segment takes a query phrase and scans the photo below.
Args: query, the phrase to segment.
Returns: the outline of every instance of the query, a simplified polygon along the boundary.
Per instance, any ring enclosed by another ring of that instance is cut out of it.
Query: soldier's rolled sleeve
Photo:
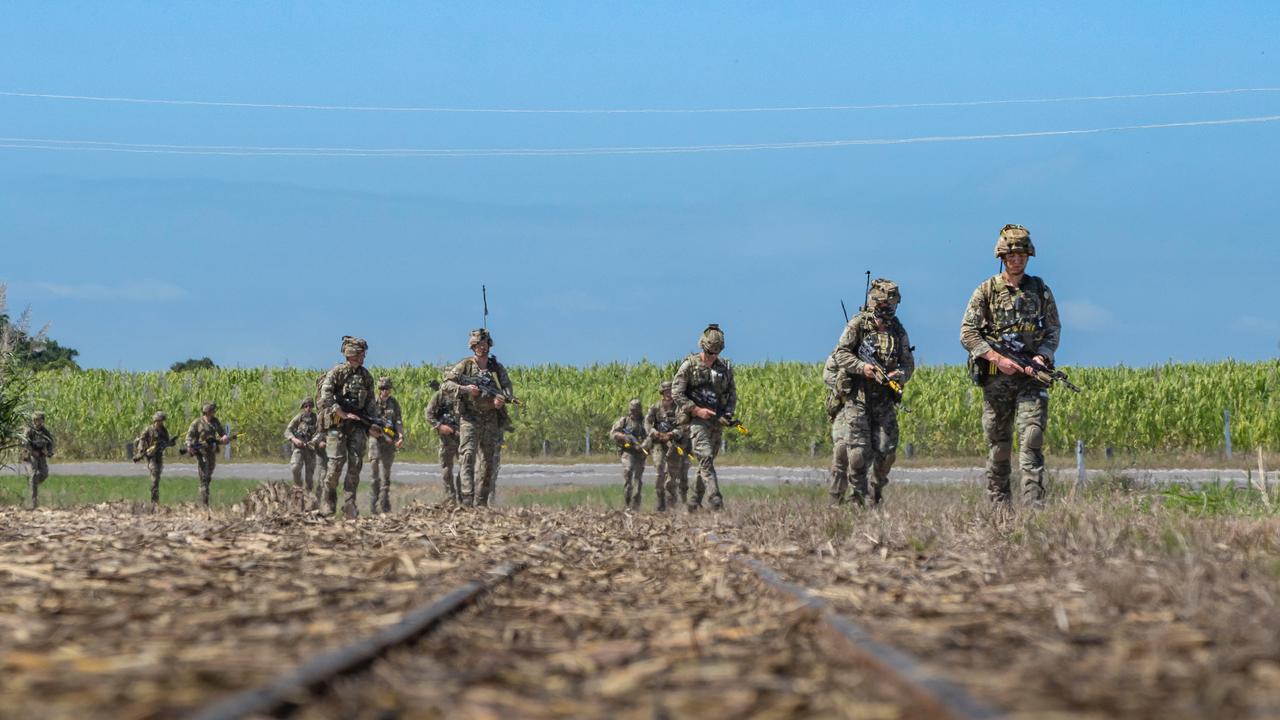
[[[727,395],[724,405],[724,412],[728,415],[733,415],[736,411],[737,398],[736,387],[736,382],[734,377],[732,365],[726,362],[726,367],[727,383],[728,387],[726,395]]]
[[[658,432],[656,428],[657,420],[657,406],[651,406],[646,414],[644,422],[645,430],[647,436],[656,438]]]
[[[676,406],[681,413],[690,414],[696,406],[687,395],[689,380],[688,376],[691,371],[688,359],[682,363],[672,381],[672,393]]]
[[[299,439],[296,434],[296,430],[302,415],[300,413],[293,417],[287,426],[284,436],[286,440]]]
[[[983,338],[981,332],[987,313],[987,300],[983,292],[983,288],[979,287],[972,295],[965,312],[961,325],[960,340],[962,345],[971,357],[977,358],[985,355],[993,349]]]
[[[442,391],[437,390],[431,397],[424,413],[427,421],[434,430],[440,425],[440,418],[439,420],[441,401],[441,395]]]
[[[627,415],[623,415],[616,421],[611,428],[610,433],[611,436],[616,433],[625,433],[625,424],[628,417]]]
[[[444,381],[441,386],[441,391],[452,392],[456,392],[460,390],[462,386],[458,379],[466,373],[464,372],[468,361],[464,360],[444,372]]]
[[[857,316],[848,322],[840,337],[833,353],[833,357],[837,365],[846,369],[848,374],[856,376],[863,374],[866,364],[857,357],[858,347],[861,341],[861,325]]]
[[[1061,324],[1055,298],[1046,285],[1044,293],[1044,307],[1043,312],[1044,322],[1044,336],[1037,353],[1052,363],[1060,341],[1061,329]]]
[[[199,442],[198,431],[198,420],[192,422],[187,433],[186,440],[189,445],[193,445]]]
[[[908,334],[902,327],[898,340],[901,353],[899,364],[897,369],[902,371],[904,384],[911,379],[915,369],[914,358]]]
[[[322,383],[319,402],[320,409],[327,414],[331,415],[339,410],[336,398],[335,377],[335,371],[331,370],[326,374]]]

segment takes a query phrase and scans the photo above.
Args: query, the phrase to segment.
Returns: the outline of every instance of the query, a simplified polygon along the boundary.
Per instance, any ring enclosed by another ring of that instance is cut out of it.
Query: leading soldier
[[[646,433],[642,402],[638,399],[632,399],[629,404],[628,412],[617,420],[611,428],[610,433],[618,446],[624,481],[624,507],[629,510],[640,510],[642,489],[642,479],[648,453],[643,444]]]
[[[714,511],[724,507],[714,463],[722,442],[723,420],[731,418],[736,408],[737,399],[736,388],[731,364],[720,356],[725,344],[724,334],[716,324],[710,324],[703,332],[699,341],[700,351],[685,358],[678,369],[672,383],[672,391],[682,429],[687,430],[699,467],[695,485],[687,506],[689,513],[700,509],[705,491],[711,491],[707,501]]]
[[[296,487],[303,488],[309,493],[314,492],[314,478],[317,456],[316,443],[320,437],[318,417],[314,411],[314,401],[310,398],[304,398],[300,404],[300,411],[288,423],[284,436],[290,443],[292,447],[290,466],[293,482]]]
[[[191,423],[186,436],[187,451],[197,460],[199,484],[199,502],[207,508],[209,505],[209,495],[212,475],[216,465],[216,458],[219,445],[230,442],[230,438],[223,425],[215,415],[217,407],[214,402],[207,402],[202,405],[202,414]]]
[[[364,339],[344,335],[341,348],[345,361],[334,366],[326,375],[322,383],[319,404],[321,426],[326,432],[326,444],[329,460],[322,511],[326,514],[336,514],[337,490],[339,479],[343,481],[343,513],[347,518],[358,517],[356,498],[368,435],[375,431],[367,423],[367,418],[375,416],[375,393],[373,377],[364,365],[368,345]]]
[[[159,488],[164,462],[164,453],[167,448],[176,444],[177,440],[172,438],[165,424],[167,417],[163,411],[157,411],[153,416],[152,422],[140,435],[136,441],[136,453],[135,460],[146,460],[151,479],[150,500],[152,504],[159,504]]]
[[[494,343],[486,328],[471,330],[468,343],[473,355],[460,361],[446,373],[442,389],[457,393],[460,403],[460,425],[459,439],[463,465],[459,499],[463,505],[487,506],[496,482],[498,455],[507,418],[504,409],[512,394],[512,384],[505,368],[489,351]],[[485,385],[484,392],[477,382]]]
[[[831,495],[835,503],[843,503],[846,479],[853,484],[853,501],[860,505],[865,504],[868,493],[868,469],[872,469],[875,479],[871,491],[871,503],[879,504],[896,456],[899,434],[896,409],[904,386],[914,372],[914,358],[906,330],[895,314],[901,299],[898,285],[886,279],[877,279],[871,284],[865,309],[848,322],[832,355],[835,366],[844,370],[848,383],[837,375],[834,382],[844,401],[833,423],[833,434],[837,463],[842,459],[847,463],[843,468],[833,468]]]
[[[1021,225],[1008,224],[1000,230],[994,253],[1002,261],[1002,272],[984,281],[972,294],[961,324],[961,344],[968,353],[971,378],[983,388],[983,427],[989,447],[987,466],[988,492],[993,500],[1006,503],[1011,501],[1010,481],[1013,432],[1016,426],[1019,442],[1019,456],[1024,498],[1038,504],[1045,497],[1043,440],[1047,429],[1049,402],[1047,387],[1036,380],[1034,368],[1026,368],[991,349],[990,340],[1002,340],[1034,354],[1039,363],[1051,365],[1060,340],[1061,327],[1055,297],[1042,279],[1025,273],[1030,258],[1036,255],[1029,231]]]
[[[462,500],[459,486],[460,472],[456,476],[453,469],[459,446],[459,413],[456,393],[444,389],[435,383],[435,390],[425,410],[426,420],[437,433],[440,439],[440,462],[446,502],[458,503]]]
[[[656,508],[659,512],[676,506],[677,500],[681,505],[687,502],[690,445],[688,439],[677,421],[677,407],[673,398],[671,381],[663,381],[660,385],[660,400],[649,408],[645,421],[652,447],[656,476]]]
[[[45,425],[45,413],[37,410],[31,416],[29,424],[24,432],[22,440],[23,454],[30,466],[31,474],[29,480],[29,486],[32,509],[38,507],[38,496],[39,486],[49,476],[48,459],[54,455],[55,445],[53,436]]]
[[[395,434],[393,439],[384,432],[374,433],[375,440],[370,451],[372,472],[371,514],[386,513],[390,511],[390,489],[391,469],[394,462],[396,451],[402,447],[404,434],[403,417],[398,400],[391,395],[393,384],[390,377],[384,376],[378,380],[378,396],[375,402],[374,416],[383,419]]]

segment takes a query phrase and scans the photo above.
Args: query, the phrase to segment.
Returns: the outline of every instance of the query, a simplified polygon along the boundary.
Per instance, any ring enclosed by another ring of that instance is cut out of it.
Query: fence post
[[[810,453],[811,457],[816,457],[817,441],[811,441],[810,446]]]
[[[549,452],[549,441],[543,438],[542,443],[542,456],[544,457],[548,456]]]
[[[1224,426],[1225,454],[1227,459],[1231,459],[1233,455],[1231,429],[1230,421],[1231,417],[1229,410],[1224,410]]]
[[[591,453],[590,429],[588,428],[584,430],[585,446],[585,453],[588,457]]]
[[[1265,507],[1266,506],[1269,510],[1271,506],[1263,450],[1260,445],[1257,449],[1257,455],[1259,475],[1258,488],[1261,492]]]
[[[231,444],[229,443],[223,447],[224,460],[230,461],[231,457]],[[232,433],[232,427],[231,423],[226,423],[225,432],[229,437]]]
[[[907,459],[911,459],[914,457],[915,449],[913,443],[907,443],[905,450],[905,454]]]
[[[1085,445],[1083,440],[1077,440],[1076,447],[1077,476],[1076,483],[1076,494],[1082,496],[1087,479],[1087,472],[1085,462]]]

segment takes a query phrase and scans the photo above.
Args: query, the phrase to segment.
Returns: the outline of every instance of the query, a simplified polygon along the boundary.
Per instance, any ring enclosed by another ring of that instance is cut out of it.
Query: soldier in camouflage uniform
[[[292,446],[290,465],[294,485],[298,487],[304,487],[309,492],[314,492],[314,477],[317,456],[316,443],[322,437],[319,428],[319,419],[314,410],[314,401],[310,398],[304,398],[300,404],[300,411],[292,418],[287,426],[284,436]]]
[[[146,459],[151,479],[150,496],[152,504],[159,504],[159,487],[164,464],[164,453],[166,449],[176,443],[165,426],[166,413],[159,411],[153,415],[153,421],[140,435],[136,441],[136,460]]]
[[[371,447],[370,456],[372,472],[371,514],[386,513],[390,511],[390,486],[391,470],[397,450],[402,447],[404,434],[403,419],[399,403],[391,394],[393,383],[387,375],[378,380],[378,397],[375,401],[375,416],[385,420],[395,432],[394,440],[381,430],[373,435],[375,439]]]
[[[823,382],[827,389],[824,406],[831,428],[833,446],[830,476],[830,486],[831,490],[840,489],[840,497],[833,499],[833,504],[843,503],[843,493],[848,481],[848,442],[849,436],[848,425],[835,423],[847,399],[853,395],[853,382],[846,370],[838,366],[834,350],[825,362],[823,370]]]
[[[368,436],[375,431],[363,419],[376,416],[374,379],[367,369],[363,367],[368,345],[364,339],[344,335],[341,348],[345,361],[334,366],[326,375],[322,383],[319,404],[321,427],[326,433],[326,445],[330,460],[325,482],[323,509],[324,514],[337,514],[337,489],[340,478],[343,485],[343,514],[350,519],[358,516],[356,498]]]
[[[871,285],[866,308],[848,322],[832,355],[836,371],[833,383],[844,401],[833,423],[833,443],[836,447],[836,463],[844,466],[833,470],[831,497],[836,504],[843,502],[847,480],[853,484],[853,501],[864,505],[868,492],[868,469],[872,469],[875,479],[870,491],[873,504],[879,504],[891,469],[895,461],[899,435],[896,407],[898,399],[888,385],[891,380],[901,387],[909,381],[914,371],[914,359],[907,332],[896,316],[900,295],[898,286],[889,280],[877,279]]]
[[[691,448],[682,428],[677,422],[677,407],[672,395],[672,385],[670,381],[663,381],[660,386],[661,399],[649,408],[645,421],[651,443],[657,478],[655,487],[656,497],[656,508],[659,512],[676,506],[677,500],[681,504],[687,503],[689,459]]]
[[[426,420],[440,437],[440,461],[446,501],[454,503],[460,502],[461,495],[459,483],[461,472],[456,477],[453,469],[459,446],[459,410],[456,394],[438,387],[428,402],[425,412]]]
[[[503,429],[507,421],[504,408],[512,396],[512,384],[506,370],[489,351],[494,344],[487,330],[477,329],[470,332],[469,343],[473,355],[459,362],[446,373],[442,389],[455,393],[459,399],[461,425],[459,435],[463,467],[460,487],[461,503],[465,505],[487,506],[496,483],[497,464]],[[463,378],[488,376],[501,391],[495,395],[483,395],[479,386],[467,383]]]
[[[641,505],[642,479],[648,452],[642,443],[647,436],[642,405],[640,399],[631,399],[627,413],[619,418],[613,425],[610,431],[611,436],[618,444],[624,482],[624,507],[629,510],[639,510]]]
[[[687,431],[699,467],[694,489],[687,506],[689,513],[700,509],[705,491],[710,491],[708,501],[711,508],[717,510],[724,506],[714,463],[722,442],[723,419],[731,417],[736,409],[737,397],[732,365],[719,356],[724,347],[724,336],[718,325],[711,324],[702,333],[699,343],[701,351],[686,357],[679,367],[672,383],[672,391],[682,431]]]
[[[41,411],[37,411],[32,414],[29,424],[24,432],[22,443],[24,459],[29,463],[31,471],[29,486],[32,508],[38,507],[38,492],[40,484],[48,477],[49,473],[47,460],[54,455],[55,445],[53,436],[45,425],[45,414]]]
[[[230,438],[223,425],[214,414],[217,408],[215,403],[207,402],[202,405],[202,415],[191,423],[186,436],[187,451],[197,460],[199,483],[199,499],[201,504],[208,507],[210,487],[219,445],[230,442]]]
[[[1060,340],[1061,326],[1054,296],[1041,278],[1026,274],[1026,266],[1036,251],[1026,227],[1010,224],[1001,229],[994,253],[1003,263],[1003,271],[980,284],[971,297],[961,324],[961,343],[969,355],[970,375],[983,389],[983,427],[989,447],[987,466],[988,491],[993,500],[1009,503],[1013,432],[1015,427],[1019,441],[1019,457],[1024,497],[1033,502],[1040,502],[1045,495],[1043,442],[1047,427],[1049,400],[1047,388],[1036,380],[1032,368],[1025,368],[994,351],[986,338],[999,338],[1027,349],[1046,365],[1051,365]]]

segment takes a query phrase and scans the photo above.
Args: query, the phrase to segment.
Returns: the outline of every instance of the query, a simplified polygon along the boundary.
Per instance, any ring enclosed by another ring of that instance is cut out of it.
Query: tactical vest
[[[995,335],[1014,335],[1024,348],[1033,352],[1039,348],[1044,338],[1043,317],[1047,299],[1047,289],[1040,277],[1027,275],[1017,289],[1010,286],[1000,276],[992,277],[988,294],[987,313],[988,326],[985,331]]]

